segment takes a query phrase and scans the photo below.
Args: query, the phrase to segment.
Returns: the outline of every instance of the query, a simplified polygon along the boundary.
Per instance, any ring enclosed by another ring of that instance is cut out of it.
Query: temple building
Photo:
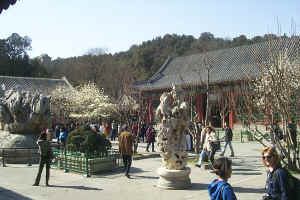
[[[172,84],[179,85],[183,88],[186,94],[186,101],[189,102],[191,109],[191,118],[197,118],[199,122],[205,119],[206,112],[208,112],[210,123],[215,127],[222,127],[225,121],[229,123],[230,127],[237,128],[241,127],[241,123],[238,118],[234,108],[226,98],[230,99],[234,90],[251,77],[256,77],[260,75],[260,66],[264,63],[270,61],[270,51],[274,52],[283,49],[288,49],[288,54],[289,58],[299,58],[299,38],[295,38],[275,40],[266,42],[258,43],[251,45],[212,51],[205,53],[191,55],[178,57],[169,57],[160,68],[150,79],[144,81],[134,82],[133,87],[139,96],[140,100],[146,109],[146,117],[147,122],[155,120],[153,114],[160,101],[159,100],[160,96],[163,92],[170,91]],[[206,111],[207,93],[207,86],[209,86],[209,110]],[[262,122],[264,117],[262,112]]]

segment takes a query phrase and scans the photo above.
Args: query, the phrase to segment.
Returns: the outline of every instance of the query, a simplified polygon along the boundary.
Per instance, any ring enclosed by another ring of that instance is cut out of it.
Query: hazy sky
[[[89,48],[105,48],[112,53],[128,50],[134,44],[140,44],[145,41],[167,34],[192,35],[197,39],[202,32],[211,32],[216,37],[233,38],[243,34],[249,38],[267,33],[278,33],[277,19],[281,27],[281,32],[290,35],[291,31],[299,33],[300,27],[300,0],[179,0],[63,0],[21,0],[0,14],[0,39],[5,39],[14,32],[24,36],[29,36],[32,40],[32,49],[29,53],[32,58],[46,52],[53,59],[59,57],[63,58],[83,55]],[[292,23],[295,28],[291,28]]]

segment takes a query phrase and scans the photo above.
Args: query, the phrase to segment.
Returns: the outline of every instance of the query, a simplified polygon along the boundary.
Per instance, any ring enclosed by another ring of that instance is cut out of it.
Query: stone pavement
[[[22,165],[9,165],[5,167],[0,166],[0,200],[56,200],[60,199],[67,200],[91,200],[95,199],[108,200],[164,200],[168,199],[177,200],[205,200],[209,199],[207,188],[208,184],[216,177],[207,170],[197,168],[191,163],[188,164],[192,171],[190,176],[192,183],[192,188],[185,190],[164,190],[156,187],[158,176],[156,171],[161,165],[161,159],[158,157],[134,160],[132,164],[131,179],[127,179],[120,170],[94,176],[87,178],[80,174],[66,173],[60,170],[52,169],[50,179],[51,187],[45,187],[45,171],[43,172],[40,187],[32,187],[38,168],[37,165],[30,166]],[[260,153],[262,146],[256,143],[233,143],[236,155],[233,159],[233,172],[232,177],[229,181],[233,187],[238,199],[253,200],[259,200],[264,190],[266,175],[265,170],[261,162]],[[141,144],[138,150],[143,152],[146,144]],[[228,148],[226,154],[229,155],[230,150]]]

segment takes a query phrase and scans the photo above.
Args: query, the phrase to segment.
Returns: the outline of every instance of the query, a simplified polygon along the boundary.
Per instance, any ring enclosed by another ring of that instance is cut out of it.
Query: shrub
[[[107,152],[107,150],[111,148],[111,144],[109,140],[108,140],[103,136],[91,130],[89,126],[84,125],[74,130],[68,134],[67,144],[66,145],[67,150],[85,153]]]

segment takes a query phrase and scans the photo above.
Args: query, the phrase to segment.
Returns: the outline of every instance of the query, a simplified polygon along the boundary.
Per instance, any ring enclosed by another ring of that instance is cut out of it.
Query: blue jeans
[[[227,141],[226,143],[225,141],[225,145],[223,150],[221,154],[224,154],[226,150],[228,143],[231,151],[231,155],[234,155],[234,153],[231,141]]]
[[[205,156],[209,156],[209,152],[205,150],[201,150],[203,151],[199,154],[199,156],[197,164],[201,166],[203,160]]]

